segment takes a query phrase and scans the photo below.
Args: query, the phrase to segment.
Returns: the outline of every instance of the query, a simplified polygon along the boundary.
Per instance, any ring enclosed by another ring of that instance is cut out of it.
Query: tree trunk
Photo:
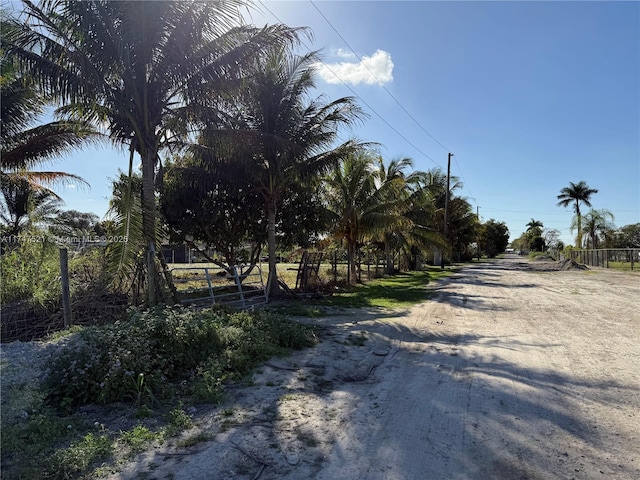
[[[356,247],[356,241],[348,241],[348,283],[351,285],[355,285],[357,282],[356,255],[355,256]]]
[[[581,216],[579,212],[577,214],[577,227],[576,248],[580,248],[579,249],[583,248],[582,243],[583,237],[581,221]]]
[[[386,270],[385,274],[392,275],[394,272],[394,264],[393,257],[389,240],[385,237],[384,248],[385,248]]]
[[[575,208],[577,219],[577,227],[576,248],[582,249],[582,231],[581,218],[581,214],[579,206],[579,201],[577,198]]]
[[[277,270],[276,245],[276,235],[275,231],[276,227],[276,205],[274,200],[270,199],[267,203],[268,231],[268,255],[269,275],[268,279],[269,291],[268,293],[269,297],[279,297],[281,290],[278,283]]]
[[[147,302],[149,307],[155,306],[156,302],[157,273],[155,263],[156,220],[155,189],[155,167],[156,151],[147,151],[145,155],[141,155],[142,163],[142,201],[143,233],[145,245],[147,276]]]

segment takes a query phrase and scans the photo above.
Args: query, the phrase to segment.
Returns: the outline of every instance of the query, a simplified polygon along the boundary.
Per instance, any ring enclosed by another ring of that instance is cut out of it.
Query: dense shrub
[[[44,305],[50,302],[58,302],[60,295],[60,285],[59,281],[60,271],[57,245],[36,232],[30,232],[21,243],[2,245],[5,250],[0,258],[0,262],[2,273],[2,282],[0,282],[0,294],[3,306],[15,301],[28,300],[33,303]]]
[[[80,332],[79,338],[65,347],[52,361],[45,383],[48,401],[54,405],[64,407],[96,402],[132,401],[139,404],[153,402],[174,393],[174,385],[181,385],[202,400],[219,398],[222,381],[226,378],[245,374],[258,362],[293,348],[299,349],[314,344],[314,336],[310,329],[287,319],[264,312],[230,312],[222,310],[201,311],[179,307],[161,307],[146,312],[132,311],[128,320],[98,327],[89,327]]]
[[[1,329],[2,342],[19,340],[28,341],[41,338],[63,327],[62,298],[59,245],[43,234],[35,231],[20,238],[21,243],[2,243],[3,252],[0,258],[1,279],[0,286],[0,298],[3,314]],[[68,250],[69,280],[73,322],[77,324],[88,325],[111,323],[124,316],[128,303],[127,295],[114,289],[110,285],[106,270],[104,249],[97,247],[80,251]]]

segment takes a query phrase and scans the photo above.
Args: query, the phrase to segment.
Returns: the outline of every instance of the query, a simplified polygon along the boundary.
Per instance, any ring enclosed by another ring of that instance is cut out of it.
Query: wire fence
[[[631,271],[640,269],[640,248],[628,248],[624,249],[575,249],[571,251],[571,259],[578,263],[594,267],[611,268],[619,270],[627,270]]]

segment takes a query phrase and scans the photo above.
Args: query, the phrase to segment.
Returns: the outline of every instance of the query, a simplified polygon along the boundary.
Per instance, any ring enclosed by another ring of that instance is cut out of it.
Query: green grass
[[[383,308],[405,308],[427,300],[430,297],[426,287],[433,282],[451,275],[460,269],[456,267],[448,267],[443,270],[439,267],[427,267],[426,270],[415,272],[403,272],[394,275],[372,280],[352,287],[347,291],[337,292],[326,298],[292,302],[286,304],[267,307],[268,310],[279,314],[302,317],[317,318],[327,314],[327,309],[331,309],[338,307],[342,309],[374,307]],[[331,310],[330,314],[335,315],[337,311]]]
[[[143,451],[149,447],[154,442],[163,440],[163,436],[162,432],[153,432],[143,425],[138,425],[128,431],[120,433],[120,442],[128,447],[131,456],[135,454]]]
[[[373,280],[364,284],[355,286],[352,291],[335,294],[319,303],[323,305],[357,308],[358,307],[375,307],[390,308],[407,307],[427,300],[429,295],[426,289],[427,285],[437,280],[451,275],[456,270],[448,269],[442,270],[437,266],[424,271],[399,273],[395,275]]]
[[[607,263],[609,268],[616,270],[631,272],[631,262],[617,262],[611,261]],[[634,262],[633,268],[634,266],[633,272],[640,272],[640,262]]]
[[[443,270],[439,267],[430,267],[419,272],[405,272],[377,279],[351,287],[348,291],[335,293],[322,299],[312,300],[307,300],[303,303],[297,302],[291,302],[285,305],[270,306],[269,309],[283,314],[312,318],[324,316],[326,307],[353,308],[373,307],[386,308],[398,308],[407,307],[427,300],[430,296],[425,287],[440,279],[447,277],[457,271],[456,267]]]

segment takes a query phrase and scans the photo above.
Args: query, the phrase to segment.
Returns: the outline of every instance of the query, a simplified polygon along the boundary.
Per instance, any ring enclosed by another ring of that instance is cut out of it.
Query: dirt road
[[[318,347],[269,363],[254,376],[254,385],[237,389],[225,409],[200,413],[198,433],[208,433],[212,439],[184,449],[166,446],[140,456],[114,478],[135,478],[148,471],[147,478],[202,479],[245,478],[276,479],[552,479],[640,479],[640,276],[601,270],[547,271],[549,266],[513,257],[470,267],[434,287],[432,299],[409,310],[390,313],[360,312],[357,317],[342,311],[315,322],[325,326]]]

